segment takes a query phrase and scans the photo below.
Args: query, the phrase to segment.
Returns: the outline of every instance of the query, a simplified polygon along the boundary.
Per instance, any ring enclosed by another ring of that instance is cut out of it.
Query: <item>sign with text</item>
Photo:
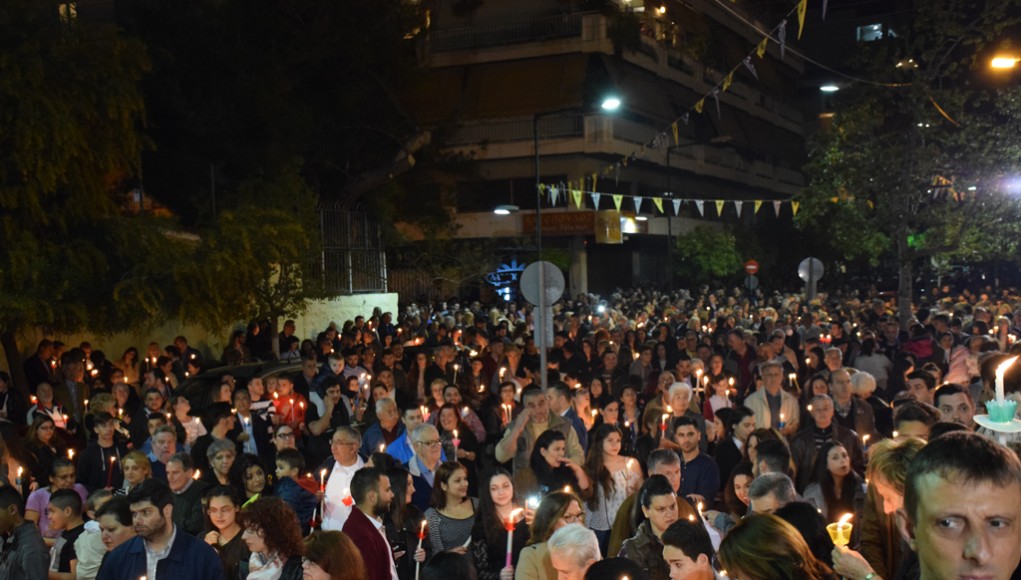
[[[542,216],[542,235],[549,236],[593,235],[596,219],[595,214],[600,212],[582,211],[580,212],[544,212]],[[523,234],[527,234],[535,231],[535,213],[525,213],[522,217]]]

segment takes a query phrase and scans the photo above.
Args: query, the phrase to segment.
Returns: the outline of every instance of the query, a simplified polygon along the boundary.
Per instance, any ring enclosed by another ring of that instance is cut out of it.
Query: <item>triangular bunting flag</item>
[[[757,214],[761,207],[763,203],[761,200],[755,200],[754,203],[754,214]]]
[[[701,114],[704,106],[704,98],[702,98],[694,105],[694,109],[696,112]]]
[[[583,200],[583,191],[575,189],[571,192],[577,209],[581,209]]]
[[[780,201],[774,201],[773,203],[776,216],[777,217],[779,217],[782,202]]]
[[[724,210],[725,201],[723,200],[716,200],[715,203],[716,208],[718,217],[722,217],[723,210]]]
[[[632,199],[634,200],[635,210],[636,214],[641,212],[641,205],[644,198],[640,196],[636,196]]]
[[[712,95],[715,101],[716,109],[717,109],[718,119],[722,118],[721,117],[720,105],[719,94],[720,92],[718,88],[713,88]]]
[[[797,39],[800,40],[802,35],[804,24],[805,17],[807,9],[807,0],[801,0],[797,6],[797,14],[799,27]]]
[[[738,218],[740,218],[743,204],[743,201],[734,201],[734,203],[736,211]]]
[[[777,34],[779,42],[780,48],[780,59],[783,60],[785,55],[786,33],[786,27],[787,23],[786,19],[782,20],[777,29]]]
[[[675,146],[679,145],[679,129],[676,121],[672,123],[671,127],[673,135]]]
[[[757,46],[756,49],[756,53],[759,58],[764,58],[767,49],[769,37],[765,37]]]
[[[694,202],[699,212],[700,216],[704,216],[704,201],[702,200],[695,200]]]
[[[662,198],[661,198],[655,197],[657,198],[652,198],[654,204],[657,209],[661,214],[664,213],[663,206],[663,202]]]
[[[689,122],[689,112],[686,111],[682,116],[681,118],[685,126],[687,126]]]
[[[751,56],[747,56],[743,61],[744,66],[748,69],[751,75],[757,80],[758,80],[757,72],[752,61]]]
[[[827,11],[828,4],[828,0],[823,0],[822,5],[822,20],[825,20]]]
[[[559,196],[559,189],[553,186],[550,190],[550,202],[552,206],[556,206]]]
[[[595,210],[599,211],[599,204],[602,193],[593,192],[591,196]]]
[[[724,79],[722,87],[722,91],[727,91],[732,84],[733,80],[734,71],[730,71]]]
[[[675,215],[679,215],[679,211],[682,203],[682,200],[676,199],[674,200],[673,201],[674,213]]]
[[[801,203],[797,201],[793,201],[791,202],[793,215],[796,216],[798,212],[800,204]]]
[[[615,206],[617,211],[620,211],[623,197],[623,195],[617,194],[613,194],[612,197]]]

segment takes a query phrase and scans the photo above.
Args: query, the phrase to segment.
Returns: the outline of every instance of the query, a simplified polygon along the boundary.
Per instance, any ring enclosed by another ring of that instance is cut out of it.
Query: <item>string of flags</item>
[[[714,102],[717,118],[721,117],[720,94],[729,90],[733,83],[735,73],[744,68],[757,82],[758,76],[753,57],[764,59],[771,38],[775,37],[779,48],[780,60],[785,58],[788,18],[796,16],[798,25],[797,38],[801,38],[803,30],[808,0],[801,0],[783,18],[755,47],[748,55],[721,77],[719,81],[687,110],[638,149],[624,156],[618,161],[589,176],[583,176],[564,187],[555,188],[551,186],[545,190],[550,196],[551,203],[555,206],[559,193],[569,191],[572,197],[577,192],[576,200],[580,200],[582,193],[592,195],[597,208],[600,193],[596,193],[599,178],[612,177],[618,184],[622,168],[628,167],[628,163],[646,155],[647,150],[661,150],[668,147],[671,135],[674,147],[680,144],[680,126],[688,124],[691,113],[704,114],[706,100],[711,98]],[[769,199],[773,203],[791,203],[796,216],[797,204],[789,200],[774,201]],[[714,201],[718,204],[726,201],[733,203],[743,203],[730,200],[692,200],[694,202]],[[663,198],[652,198],[657,208],[661,208]],[[824,20],[827,7],[828,0],[823,0],[822,12]],[[696,204],[701,215],[703,205]],[[687,201],[669,198],[674,202]],[[591,190],[585,190],[591,184]],[[575,204],[580,207],[580,201]],[[762,201],[756,201],[761,205]]]
[[[573,204],[576,209],[586,209],[585,195],[591,200],[594,209],[599,211],[601,202],[604,196],[611,199],[617,211],[621,211],[625,198],[631,198],[636,215],[642,213],[643,204],[648,200],[660,214],[669,215],[668,208],[672,206],[674,216],[680,215],[681,206],[690,203],[695,206],[700,216],[705,217],[705,206],[707,202],[716,207],[716,215],[721,217],[728,203],[734,206],[739,218],[742,213],[743,208],[746,203],[753,205],[753,213],[757,215],[764,203],[772,205],[776,216],[780,216],[781,208],[786,204],[790,206],[792,215],[796,216],[800,208],[800,202],[791,199],[773,200],[744,200],[693,198],[682,198],[606,193],[581,189],[581,184],[573,182],[565,183],[561,182],[556,184],[540,184],[540,190],[549,197],[552,206],[556,206],[562,199],[565,206],[569,207]],[[594,183],[598,182],[598,174],[592,174],[591,178]],[[670,202],[669,206],[664,206],[664,201]]]

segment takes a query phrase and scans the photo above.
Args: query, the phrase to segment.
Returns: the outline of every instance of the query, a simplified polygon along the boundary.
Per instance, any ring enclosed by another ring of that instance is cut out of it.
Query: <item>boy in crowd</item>
[[[294,449],[283,449],[276,455],[276,470],[277,482],[275,490],[276,496],[284,501],[294,509],[305,535],[309,533],[311,520],[317,504],[316,494],[319,490],[319,484],[314,477],[301,478],[301,472],[305,467],[304,458],[300,452]]]
[[[72,580],[76,577],[74,568],[77,562],[74,543],[85,530],[85,525],[82,515],[83,504],[81,498],[76,491],[67,489],[59,489],[51,495],[47,509],[47,513],[50,529],[63,531],[54,546],[50,565],[49,580]]]

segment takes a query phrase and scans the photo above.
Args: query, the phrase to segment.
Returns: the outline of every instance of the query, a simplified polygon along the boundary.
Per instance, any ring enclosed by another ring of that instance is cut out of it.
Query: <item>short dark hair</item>
[[[93,415],[93,422],[94,426],[106,425],[114,420],[114,416],[109,413],[104,411],[100,411]]]
[[[523,405],[526,399],[534,396],[539,395],[544,396],[543,390],[539,387],[535,385],[531,385],[523,389],[520,395],[520,400]]]
[[[356,503],[362,503],[367,497],[369,492],[374,491],[378,491],[381,477],[385,475],[383,471],[374,467],[366,467],[356,471],[351,481],[350,488],[351,496]]]
[[[127,496],[129,503],[134,504],[148,501],[161,511],[168,505],[172,505],[174,494],[170,489],[168,484],[158,479],[148,478],[132,489]]]
[[[132,526],[132,516],[129,502],[125,496],[114,496],[101,506],[96,512],[96,520],[107,515],[113,515],[122,526]]]
[[[190,454],[186,452],[180,452],[172,455],[167,461],[168,465],[171,462],[179,462],[185,471],[194,469],[194,462]]]
[[[908,401],[894,409],[894,428],[899,422],[913,421],[920,422],[931,428],[940,418],[938,410],[927,404],[911,400]]]
[[[642,567],[636,562],[630,559],[623,557],[610,557],[598,561],[592,564],[586,572],[584,578],[586,580],[616,580],[623,577],[634,578],[646,578],[649,576]]]
[[[934,474],[944,481],[956,480],[962,483],[991,483],[999,487],[1021,484],[1021,463],[1016,454],[985,436],[971,432],[951,432],[931,440],[914,457],[909,465],[905,482],[904,499],[905,510],[912,520],[916,521],[919,502],[919,482],[926,475]]]
[[[25,500],[17,490],[12,486],[2,486],[0,489],[0,509],[5,509],[13,504],[17,507],[18,515],[24,517]]]
[[[650,507],[653,498],[659,496],[675,494],[675,490],[666,477],[662,475],[651,475],[643,484],[638,493],[638,501],[641,506],[646,508]]]
[[[665,546],[670,546],[681,550],[689,559],[696,560],[699,555],[706,555],[710,562],[716,554],[710,536],[701,522],[679,519],[665,530],[662,535],[662,541]]]
[[[779,440],[767,440],[758,442],[756,449],[757,461],[760,463],[764,462],[771,472],[787,474],[789,470],[791,459],[791,453],[787,444]]]
[[[953,383],[945,383],[936,389],[934,396],[934,402],[937,407],[939,406],[939,399],[944,396],[951,396],[959,394],[965,394],[970,402],[972,399],[970,390],[959,384]]]
[[[671,429],[671,434],[676,436],[676,431],[679,427],[684,426],[689,426],[693,427],[698,431],[698,426],[695,420],[691,417],[686,415],[682,415],[673,419]]]
[[[53,505],[62,510],[70,508],[73,515],[81,515],[83,504],[81,497],[78,492],[72,489],[61,489],[54,492],[50,497],[48,503]]]
[[[305,460],[303,455],[295,449],[283,449],[276,454],[276,460],[285,463],[290,468],[299,470],[299,472],[305,468]]]
[[[547,394],[555,392],[563,396],[568,399],[570,399],[572,395],[570,387],[565,383],[561,381],[556,381],[549,385],[547,389]]]
[[[915,379],[924,381],[927,390],[932,391],[936,385],[936,380],[934,376],[928,372],[922,370],[910,372],[906,377],[907,380]]]
[[[206,426],[207,430],[210,429],[222,420],[227,418],[232,415],[230,404],[222,402],[210,404],[206,411],[206,419],[208,423]]]

